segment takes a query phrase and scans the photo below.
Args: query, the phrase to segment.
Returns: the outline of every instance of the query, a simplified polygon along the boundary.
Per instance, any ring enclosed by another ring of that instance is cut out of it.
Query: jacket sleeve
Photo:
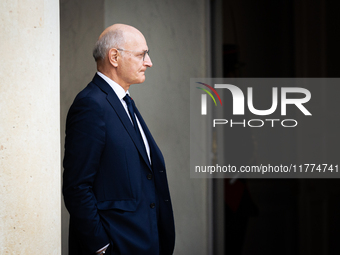
[[[93,186],[96,175],[99,169],[101,156],[105,143],[105,124],[103,118],[103,111],[98,103],[91,98],[86,97],[81,99],[76,99],[69,111],[66,124],[65,154],[63,164],[64,168],[63,179],[63,192],[65,204],[70,214],[72,226],[76,228],[77,238],[91,255],[99,249],[111,242],[102,224],[97,209],[97,201],[93,191]]]

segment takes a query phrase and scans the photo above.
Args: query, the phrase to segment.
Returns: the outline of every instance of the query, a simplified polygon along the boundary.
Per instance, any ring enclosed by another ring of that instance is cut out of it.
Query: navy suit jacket
[[[165,255],[173,253],[175,236],[173,215],[163,156],[146,125],[137,109],[136,114],[144,131],[149,143],[152,164],[150,164],[145,148],[137,134],[122,104],[112,88],[97,73],[86,88],[77,95],[67,115],[63,183],[63,192],[65,204],[70,214],[69,255],[80,255],[93,254],[99,249],[110,243],[106,254],[144,255]]]

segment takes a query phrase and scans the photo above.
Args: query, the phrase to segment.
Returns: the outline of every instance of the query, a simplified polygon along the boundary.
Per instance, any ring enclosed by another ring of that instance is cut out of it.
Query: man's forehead
[[[125,40],[125,44],[124,47],[136,47],[140,48],[137,50],[147,50],[147,45],[146,41],[144,37],[141,33],[127,33],[125,37],[124,35]]]

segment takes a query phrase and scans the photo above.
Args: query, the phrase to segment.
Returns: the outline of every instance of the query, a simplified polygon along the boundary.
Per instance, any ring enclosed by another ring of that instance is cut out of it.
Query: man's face
[[[145,72],[147,68],[152,66],[151,60],[148,54],[145,53],[148,49],[145,38],[142,34],[130,33],[125,38],[126,41],[124,45],[123,50],[119,51],[120,56],[118,65],[117,72],[122,84],[119,84],[124,87],[133,84],[141,83],[145,81]],[[144,53],[145,55],[144,60],[143,59]]]

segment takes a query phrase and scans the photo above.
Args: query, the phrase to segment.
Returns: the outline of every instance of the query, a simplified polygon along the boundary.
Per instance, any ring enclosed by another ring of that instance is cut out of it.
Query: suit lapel
[[[112,88],[98,75],[96,74],[93,80],[95,84],[101,88],[107,95],[107,99],[110,104],[113,108],[124,126],[129,135],[133,141],[138,150],[145,162],[148,166],[151,171],[151,167],[147,154],[144,144],[141,143],[141,139],[138,136],[125,110],[122,104]]]

